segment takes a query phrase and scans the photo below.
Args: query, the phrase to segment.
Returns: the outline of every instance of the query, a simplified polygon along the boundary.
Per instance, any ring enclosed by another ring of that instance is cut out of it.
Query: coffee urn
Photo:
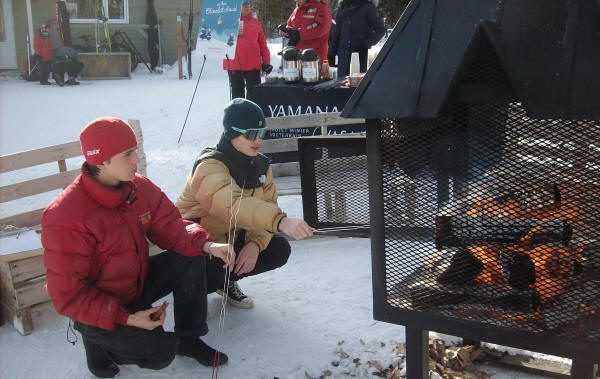
[[[302,79],[304,83],[315,83],[319,82],[320,75],[319,64],[319,57],[314,48],[303,49],[301,57],[302,61]]]
[[[301,77],[301,53],[299,49],[292,46],[287,46],[282,52],[283,77],[285,82],[291,83],[295,83],[299,81]]]

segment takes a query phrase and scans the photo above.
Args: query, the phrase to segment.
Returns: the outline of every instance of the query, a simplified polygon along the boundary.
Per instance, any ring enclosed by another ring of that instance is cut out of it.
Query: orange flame
[[[547,219],[558,219],[570,222],[574,228],[581,222],[578,207],[574,204],[562,201],[557,205],[543,209],[529,210],[523,210],[515,200],[509,199],[501,203],[493,197],[489,197],[476,202],[466,213],[470,216],[478,216],[506,218],[527,218],[540,220],[540,224],[535,227],[517,244],[472,246],[468,248],[471,254],[482,262],[484,268],[477,278],[478,282],[492,285],[505,289],[510,288],[503,274],[501,252],[503,248],[510,253],[527,254],[531,259],[535,268],[535,281],[530,287],[534,289],[540,297],[542,304],[554,299],[565,291],[570,285],[573,279],[573,273],[580,258],[583,254],[583,243],[581,242],[568,246],[557,246],[547,245],[531,246],[530,240],[535,234],[537,229],[541,228]]]

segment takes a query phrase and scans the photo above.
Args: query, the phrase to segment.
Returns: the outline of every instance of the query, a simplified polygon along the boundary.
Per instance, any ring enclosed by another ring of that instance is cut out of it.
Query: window
[[[66,7],[70,17],[70,21],[76,23],[96,22],[96,20],[106,18],[109,23],[128,23],[128,0],[66,0]]]

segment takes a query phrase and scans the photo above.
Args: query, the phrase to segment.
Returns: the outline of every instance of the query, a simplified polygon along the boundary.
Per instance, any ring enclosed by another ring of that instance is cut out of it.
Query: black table
[[[327,89],[319,92],[314,90],[312,85],[305,84],[289,84],[282,81],[270,83],[264,83],[255,87],[252,100],[260,106],[266,117],[276,117],[311,114],[341,112],[355,88],[342,87]],[[306,136],[321,135],[321,130],[320,126],[302,128],[286,129],[277,129],[269,131],[265,139],[289,138]],[[349,124],[328,127],[328,135],[355,133],[364,132],[366,128],[365,124]],[[298,152],[286,152],[270,154],[273,163],[294,162],[299,160]]]

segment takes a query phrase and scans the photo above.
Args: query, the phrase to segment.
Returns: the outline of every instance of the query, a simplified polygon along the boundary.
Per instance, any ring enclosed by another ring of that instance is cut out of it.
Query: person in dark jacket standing
[[[156,66],[158,65],[159,55],[159,44],[158,21],[158,17],[154,5],[154,0],[147,0],[146,23],[148,25],[148,29],[146,29],[148,40],[148,50],[150,61],[151,70],[154,71]]]
[[[295,0],[296,6],[289,18],[285,26],[281,25],[278,27],[285,37],[289,39],[288,46],[294,46],[301,50],[314,47],[319,57],[321,65],[326,58],[328,51],[328,38],[332,23],[331,11],[328,8],[325,0]]]
[[[50,85],[48,79],[50,71],[50,67],[53,57],[52,45],[47,24],[42,24],[39,30],[36,30],[34,37],[34,44],[35,60],[39,63],[40,67],[39,71],[40,75],[40,84],[45,85]]]
[[[343,0],[336,13],[335,22],[331,32],[328,59],[331,66],[335,65],[335,58],[337,55],[338,77],[341,78],[348,75],[350,70],[350,59],[353,52],[359,52],[360,72],[365,73],[367,70],[368,51],[370,47],[378,42],[385,34],[385,27],[381,18],[378,14],[376,7],[370,0]]]
[[[88,368],[96,377],[113,377],[119,373],[118,364],[136,364],[141,367],[158,370],[168,366],[177,354],[194,358],[203,365],[224,364],[229,358],[205,344],[199,337],[207,333],[206,265],[205,256],[214,256],[231,268],[236,257],[230,245],[209,241],[209,235],[200,225],[182,219],[176,207],[156,185],[135,171],[138,163],[136,137],[129,125],[119,118],[105,117],[93,121],[84,128],[80,135],[81,148],[85,158],[80,174],[44,211],[41,224],[48,293],[57,312],[74,320],[75,329],[81,333],[86,353]],[[165,319],[166,305],[154,308],[151,304],[171,292],[174,298],[175,332],[165,332],[162,327]],[[150,257],[147,239],[167,251]]]
[[[228,71],[231,93],[231,98],[253,98],[253,90],[256,85],[260,84],[261,80],[261,70],[269,75],[273,68],[270,64],[270,52],[266,40],[264,32],[258,20],[253,16],[250,5],[247,0],[242,3],[240,22],[235,55],[233,59],[224,59],[223,64],[224,69]]]

